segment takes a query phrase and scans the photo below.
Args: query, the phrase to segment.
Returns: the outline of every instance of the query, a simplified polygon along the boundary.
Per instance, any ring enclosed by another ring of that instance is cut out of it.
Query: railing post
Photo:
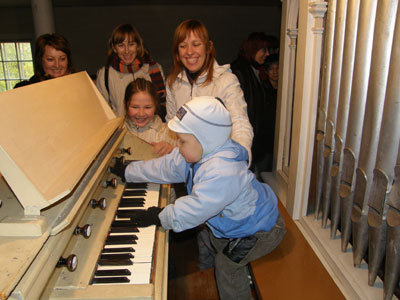
[[[324,17],[327,9],[327,2],[323,1],[316,1],[300,0],[303,5],[299,5],[299,28],[298,43],[296,61],[296,72],[294,96],[293,109],[293,124],[301,125],[292,127],[292,146],[290,152],[290,158],[289,177],[287,209],[295,219],[306,214],[309,192],[313,151],[314,143],[320,73]]]

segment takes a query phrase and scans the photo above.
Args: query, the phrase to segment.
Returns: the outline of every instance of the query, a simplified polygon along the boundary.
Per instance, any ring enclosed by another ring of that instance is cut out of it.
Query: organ
[[[147,159],[152,157],[149,147],[145,142],[128,135],[123,127],[123,119],[116,117],[85,72],[74,74],[1,93],[0,102],[0,212],[0,299],[167,299],[168,244],[168,232],[159,227],[137,228],[130,225],[129,210],[156,206],[165,206],[169,200],[170,186],[151,183],[144,185],[126,185],[107,171],[115,158],[124,155],[126,159]]]

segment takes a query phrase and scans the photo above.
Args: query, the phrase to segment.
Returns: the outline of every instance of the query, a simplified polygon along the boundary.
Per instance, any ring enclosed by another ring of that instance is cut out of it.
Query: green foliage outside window
[[[23,80],[27,80],[34,74],[32,58],[31,44],[28,42],[6,42],[4,43],[0,43],[0,92],[3,91],[8,90],[13,88],[15,84]]]

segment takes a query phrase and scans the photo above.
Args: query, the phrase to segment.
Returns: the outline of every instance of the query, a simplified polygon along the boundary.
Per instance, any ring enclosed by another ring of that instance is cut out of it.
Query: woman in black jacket
[[[261,32],[252,32],[243,42],[240,49],[238,58],[230,65],[233,72],[239,79],[247,105],[249,119],[253,127],[254,137],[252,147],[252,153],[253,161],[251,169],[259,175],[259,173],[272,170],[275,124],[276,100],[267,89],[267,76],[264,65],[265,61],[269,54],[270,40],[268,36]]]
[[[67,39],[61,35],[56,33],[51,34],[43,34],[36,39],[35,46],[34,68],[35,74],[28,80],[21,81],[13,87],[16,88],[40,82],[45,80],[59,77],[74,73],[74,69],[72,61],[70,45]]]

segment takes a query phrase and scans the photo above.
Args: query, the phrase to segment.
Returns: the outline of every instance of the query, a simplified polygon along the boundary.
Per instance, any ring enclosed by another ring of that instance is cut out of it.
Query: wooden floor
[[[218,300],[218,294],[214,277],[214,269],[204,270],[200,271],[197,266],[197,259],[198,253],[196,235],[196,230],[188,230],[184,232],[178,233],[170,232],[170,257],[168,293],[168,300]]]

